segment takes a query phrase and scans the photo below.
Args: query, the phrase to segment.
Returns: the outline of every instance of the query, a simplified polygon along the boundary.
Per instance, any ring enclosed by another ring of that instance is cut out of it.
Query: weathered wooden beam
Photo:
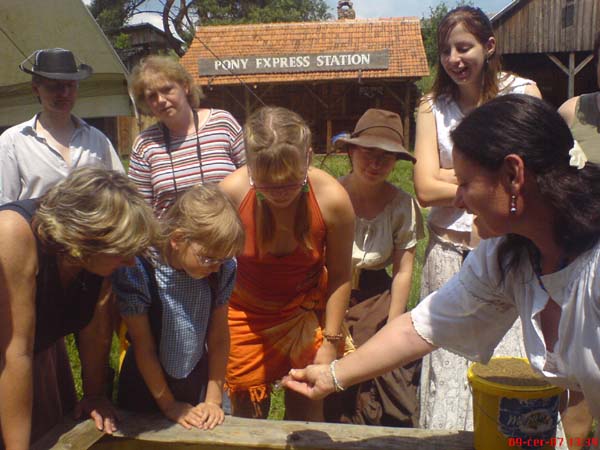
[[[549,54],[547,55],[549,59],[557,65],[568,77],[568,98],[572,98],[575,94],[575,78],[578,73],[593,59],[593,55],[589,55],[575,67],[575,53],[571,52],[569,55],[569,67],[566,67],[556,56]]]
[[[36,446],[34,450],[90,450],[171,449],[184,448],[188,450],[228,449],[245,450],[267,449],[276,450],[385,450],[473,450],[473,437],[471,432],[431,430],[372,426],[247,419],[227,416],[224,424],[209,431],[195,429],[186,430],[159,415],[144,415],[122,412],[118,431],[112,438],[106,437],[96,444],[101,433],[97,431],[91,421],[75,424],[71,422],[72,429],[64,433],[65,425],[53,429],[54,437],[46,441],[46,447]]]

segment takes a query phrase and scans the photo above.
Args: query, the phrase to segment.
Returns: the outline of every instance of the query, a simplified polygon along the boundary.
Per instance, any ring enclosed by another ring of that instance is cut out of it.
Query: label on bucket
[[[538,399],[528,399],[500,398],[499,413],[499,431],[509,438],[519,438],[525,443],[532,440],[531,438],[538,440],[548,441],[555,436],[557,423],[559,400],[558,396]],[[523,444],[522,449],[530,449],[534,448]]]

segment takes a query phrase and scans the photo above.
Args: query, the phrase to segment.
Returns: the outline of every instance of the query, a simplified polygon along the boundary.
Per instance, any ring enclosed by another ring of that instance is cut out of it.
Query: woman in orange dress
[[[248,164],[227,177],[220,185],[238,208],[246,233],[244,252],[238,258],[238,272],[236,284],[229,306],[229,319],[231,347],[227,373],[227,383],[231,398],[233,415],[245,417],[266,418],[269,411],[271,386],[293,367],[301,367],[310,362],[329,363],[344,351],[345,340],[342,325],[349,298],[351,277],[351,256],[354,228],[354,213],[346,191],[332,176],[311,166],[311,132],[300,116],[284,108],[265,107],[248,117],[244,131]],[[285,397],[285,418],[293,420],[323,420],[322,401],[311,401],[288,390]]]

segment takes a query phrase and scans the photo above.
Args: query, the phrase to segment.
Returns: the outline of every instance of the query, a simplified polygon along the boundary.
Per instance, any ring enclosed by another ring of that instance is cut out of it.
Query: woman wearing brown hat
[[[410,195],[387,181],[398,160],[414,162],[415,158],[405,149],[402,122],[399,114],[379,109],[369,109],[362,115],[350,137],[338,139],[335,145],[346,150],[351,161],[352,171],[340,180],[350,197],[356,216],[352,261],[353,271],[351,306],[346,318],[356,344],[361,345],[389,320],[405,312],[409,296],[417,241],[424,236],[421,214],[417,203]],[[418,426],[418,405],[416,395],[419,378],[420,360],[403,368],[397,369],[338,394],[337,401],[326,401],[326,407],[332,407],[327,414],[329,420],[375,425],[396,426]],[[392,275],[388,275],[386,268],[392,264]]]

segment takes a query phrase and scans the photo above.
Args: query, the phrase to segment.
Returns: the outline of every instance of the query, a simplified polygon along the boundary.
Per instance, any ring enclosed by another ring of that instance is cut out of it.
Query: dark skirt
[[[405,366],[393,370],[383,375],[351,387],[342,392],[330,395],[325,402],[325,417],[328,422],[403,427],[417,427],[419,416],[418,388],[420,379],[421,363],[420,359]],[[362,270],[359,285],[361,289],[352,291],[350,307],[346,315],[345,320],[356,345],[360,346],[386,324],[391,299],[390,290],[392,280],[384,269],[375,271]]]
[[[131,344],[128,349],[121,368],[118,391],[118,404],[121,408],[132,411],[144,413],[160,412],[159,407],[149,390],[136,364],[133,347]],[[206,395],[206,387],[208,380],[208,356],[206,352],[188,376],[182,379],[173,378],[163,370],[169,388],[177,401],[189,403],[194,406],[203,401]]]

